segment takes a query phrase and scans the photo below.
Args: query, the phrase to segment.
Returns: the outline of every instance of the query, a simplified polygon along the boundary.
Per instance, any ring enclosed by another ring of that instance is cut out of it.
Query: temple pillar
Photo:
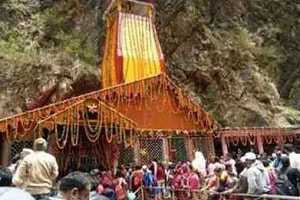
[[[193,156],[194,152],[194,147],[193,142],[191,137],[185,137],[185,142],[187,157],[188,160],[191,161],[194,159],[194,154]]]
[[[1,152],[0,150],[1,154],[1,162],[0,164],[3,166],[7,166],[9,165],[9,161],[11,146],[11,142],[9,140],[5,139],[3,141],[2,139],[1,148]]]
[[[259,134],[256,138],[257,138],[257,146],[259,154],[263,154],[264,152],[263,143],[262,138]]]
[[[164,159],[163,157],[164,161],[169,162],[170,158],[169,157],[169,147],[168,138],[167,137],[163,137],[162,140],[163,140],[162,144],[163,142],[163,151]]]
[[[227,153],[228,155],[228,148],[224,134],[223,136],[222,134],[221,139],[222,150],[224,157]]]

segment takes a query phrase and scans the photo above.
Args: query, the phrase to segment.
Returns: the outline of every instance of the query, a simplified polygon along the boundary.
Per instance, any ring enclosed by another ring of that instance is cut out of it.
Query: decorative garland
[[[242,145],[247,146],[248,142],[248,138],[246,137],[241,137],[240,140],[242,144]]]
[[[126,128],[124,127],[122,132],[124,147],[126,148],[130,147],[130,142],[129,144],[126,138]]]
[[[17,118],[15,119],[14,120],[14,133],[13,138],[15,141],[18,137],[18,118]]]
[[[234,138],[231,138],[232,143],[235,147],[236,146],[239,144],[239,138],[237,138],[233,137]]]
[[[119,124],[115,126],[115,132],[117,139],[117,144],[122,144],[122,134],[120,126],[120,122]]]
[[[251,145],[255,145],[256,143],[256,137],[254,135],[250,134],[249,134],[248,138],[250,146]]]
[[[292,143],[294,140],[294,136],[292,135],[288,136],[287,137],[289,142]]]
[[[57,112],[61,110],[71,103],[92,96],[96,97],[100,97],[104,94],[116,94],[110,96],[110,98],[117,108],[123,105],[121,101],[125,101],[128,105],[134,103],[136,106],[136,101],[130,101],[127,94],[126,99],[121,97],[128,92],[127,86],[131,85],[130,91],[135,90],[136,95],[129,97],[137,100],[142,99],[142,94],[146,93],[151,97],[148,99],[155,99],[159,93],[166,94],[166,88],[168,91],[172,90],[172,93],[177,92],[178,100],[177,106],[172,106],[177,109],[171,111],[177,113],[181,110],[185,110],[186,116],[189,121],[191,121],[205,129],[210,130],[212,125],[210,116],[201,114],[202,111],[196,106],[195,106],[186,100],[186,97],[180,97],[182,93],[181,90],[174,89],[175,87],[168,83],[164,75],[159,75],[159,76],[147,79],[142,82],[144,83],[131,83],[126,85],[113,88],[107,90],[103,90],[100,92],[96,92],[81,96],[80,98],[73,98],[69,101],[62,102],[52,105],[56,107],[50,107],[40,109],[37,113],[39,115],[35,117],[38,121],[40,117],[44,117],[54,110]],[[26,124],[25,121],[31,115],[22,115],[18,123],[22,124],[23,122],[26,130],[30,129],[29,125],[35,125],[28,120]],[[89,121],[85,120],[89,125],[87,128],[92,132],[98,131],[101,128],[97,128],[100,126],[99,121],[96,126],[91,125]],[[165,103],[171,103],[173,102],[165,101]],[[183,108],[186,104],[190,106]],[[162,110],[159,107],[156,108],[160,111]],[[83,117],[88,118],[84,114]],[[148,87],[147,91],[144,90]],[[147,109],[151,109],[149,106]],[[164,100],[169,100],[168,98]],[[34,114],[36,112],[31,112]],[[143,88],[143,84],[145,85]],[[145,105],[150,106],[148,104]]]
[[[80,123],[80,117],[78,112],[78,108],[76,106],[76,108],[71,111],[73,111],[72,114],[73,114],[72,118],[71,133],[70,132],[71,142],[72,146],[77,146],[79,141]],[[75,121],[74,119],[75,116]],[[75,134],[74,132],[75,130]]]
[[[89,113],[87,112],[86,111],[86,106],[85,104],[82,112],[84,124],[84,128],[86,136],[90,142],[95,143],[99,138],[101,134],[101,129],[103,122],[103,113],[100,104],[100,102],[98,102],[97,109],[97,121],[95,127],[97,128],[92,128],[92,125],[90,125],[89,120],[86,116]]]
[[[107,143],[111,143],[113,139],[113,135],[112,130],[109,130],[107,125],[105,125],[105,135],[107,142]],[[112,114],[110,114],[111,116],[111,120],[112,118]],[[112,120],[109,122],[112,123]]]
[[[90,125],[89,120],[86,115],[88,115],[89,112],[86,112],[86,111],[88,107],[87,103],[85,101],[84,108],[83,113],[82,113],[84,121],[85,123],[86,121],[85,125],[87,125],[88,131],[94,133],[98,133],[99,131],[100,128],[101,130],[102,120],[100,119],[101,117],[101,110],[100,101],[97,101],[97,116],[95,128],[92,127],[92,125]]]
[[[266,135],[265,137],[264,135],[264,139],[267,144],[272,144],[273,140],[273,138],[271,135],[270,137]]]
[[[59,132],[58,134],[56,119],[56,115],[54,118],[54,129],[56,142],[57,146],[60,150],[64,149],[65,145],[66,146],[68,138],[69,130],[69,123],[70,119],[68,114],[67,116],[66,123],[64,123],[63,128],[62,134],[64,137],[64,139],[60,139],[58,136]],[[65,117],[66,117],[64,113],[64,119],[65,121]]]
[[[179,104],[175,101],[179,101],[177,95],[179,95],[174,92],[176,91],[173,91],[173,93],[176,98],[175,97],[174,101],[170,100],[170,104],[172,107],[172,113],[176,115],[177,114],[181,112],[181,110]]]
[[[29,123],[27,125],[24,121],[26,120],[24,118],[20,117],[19,119],[19,123],[21,126],[23,130],[23,133],[19,133],[19,138],[23,138],[35,128],[36,124],[35,120],[34,122],[34,117],[32,113],[28,113],[26,116],[27,120],[28,118]]]

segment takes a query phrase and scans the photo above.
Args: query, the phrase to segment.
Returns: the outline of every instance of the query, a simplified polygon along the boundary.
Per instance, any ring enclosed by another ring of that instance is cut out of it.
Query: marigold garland
[[[87,119],[88,112],[86,112],[87,106],[85,103],[82,113],[84,124],[84,129],[87,137],[89,141],[93,143],[97,141],[99,139],[101,132],[101,130],[103,122],[103,112],[101,108],[100,102],[99,100],[97,107],[97,112],[96,110],[97,117],[97,121],[95,127],[96,128],[92,128],[92,126],[90,123],[88,117]]]
[[[25,119],[21,117],[19,119],[19,123],[23,130],[23,133],[19,133],[19,137],[22,138],[24,137],[34,129],[36,125],[36,122],[34,120],[33,114],[28,113],[26,116],[27,121],[28,119],[28,124],[24,123]]]
[[[256,143],[256,137],[253,135],[249,134],[248,138],[250,146],[251,145],[255,145]]]
[[[113,139],[113,134],[112,130],[109,130],[108,125],[105,125],[105,135],[107,142],[107,143],[111,143]],[[110,117],[110,123],[112,123],[112,115],[110,112],[111,117],[110,115],[111,119]]]
[[[240,141],[239,142],[239,138],[232,137],[234,138],[230,139],[232,140],[232,144],[235,146],[237,146],[238,145]]]
[[[15,118],[14,121],[14,133],[13,138],[15,141],[18,137],[18,118]]]
[[[264,139],[267,144],[272,144],[273,140],[272,142],[273,139],[271,135],[270,137],[266,135],[265,137],[264,135]]]
[[[71,141],[72,146],[77,146],[79,141],[80,123],[79,121],[80,119],[78,111],[78,110],[77,106],[76,108],[71,111],[73,111],[72,114],[71,131],[70,135]],[[75,121],[74,119],[75,116]]]
[[[294,137],[295,136],[291,135],[289,137],[288,135],[288,140],[291,144],[294,140]]]
[[[64,138],[65,139],[60,139],[58,135],[59,134],[57,129],[56,116],[54,118],[54,129],[56,142],[57,146],[60,150],[64,149],[65,145],[66,146],[68,138],[69,132],[69,116],[64,116],[64,122],[67,122],[62,124],[63,128],[62,134]]]

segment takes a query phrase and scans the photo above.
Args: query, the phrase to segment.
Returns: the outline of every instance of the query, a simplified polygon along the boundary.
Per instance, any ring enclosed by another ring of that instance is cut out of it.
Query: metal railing
[[[147,195],[147,193],[160,193],[159,198],[157,199],[164,200],[176,200],[181,199],[179,195],[180,195],[181,192],[181,197],[185,197],[185,199],[202,200],[208,200],[212,199],[217,200],[228,200],[233,198],[241,200],[300,200],[300,196],[289,196],[281,195],[263,194],[259,195],[240,193],[231,193],[227,194],[214,192],[214,193],[209,192],[206,188],[197,190],[183,189],[174,189],[170,187],[146,187],[142,186],[139,190],[140,195],[135,199],[138,200],[153,200],[158,198],[152,197],[155,195]],[[170,194],[166,196],[164,192],[166,192],[167,190]]]
[[[244,198],[251,199],[264,200],[268,200],[266,199],[271,200],[271,199],[278,200],[300,200],[300,197],[294,196],[277,195],[265,194],[259,195],[255,195],[239,193],[233,193],[229,195],[232,197],[239,197],[243,199]]]

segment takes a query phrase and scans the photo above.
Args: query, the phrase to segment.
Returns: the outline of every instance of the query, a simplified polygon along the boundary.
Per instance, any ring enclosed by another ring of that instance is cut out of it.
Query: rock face
[[[221,126],[287,126],[299,124],[300,120],[300,74],[299,59],[300,5],[297,0],[280,1],[276,0],[263,1],[259,0],[216,0],[212,1],[206,0],[159,0],[154,2],[157,9],[156,22],[168,68],[168,72],[172,78],[208,111],[212,113]],[[0,116],[4,117],[8,115],[54,102],[72,96],[98,89],[100,81],[98,77],[99,64],[101,60],[103,41],[105,27],[101,17],[104,9],[103,1],[99,0],[82,1],[78,0],[57,1],[53,0],[5,0],[0,2]]]
[[[295,0],[280,1],[274,0],[267,1],[251,0],[231,0],[227,1],[219,0],[214,1],[200,0],[192,0],[190,1],[159,1],[157,6],[159,30],[170,73],[174,79],[195,96],[214,116],[222,126],[286,126],[299,124],[299,81],[300,69],[298,65],[299,58],[299,39],[296,34],[300,31],[299,6]]]
[[[97,52],[97,41],[98,35],[96,25],[98,2],[96,1],[77,5],[75,1],[29,0],[6,0],[0,2],[0,93],[0,117],[3,117],[58,101],[71,96],[80,94],[98,89],[100,86],[98,67],[96,66]],[[86,29],[92,31],[82,31]]]

